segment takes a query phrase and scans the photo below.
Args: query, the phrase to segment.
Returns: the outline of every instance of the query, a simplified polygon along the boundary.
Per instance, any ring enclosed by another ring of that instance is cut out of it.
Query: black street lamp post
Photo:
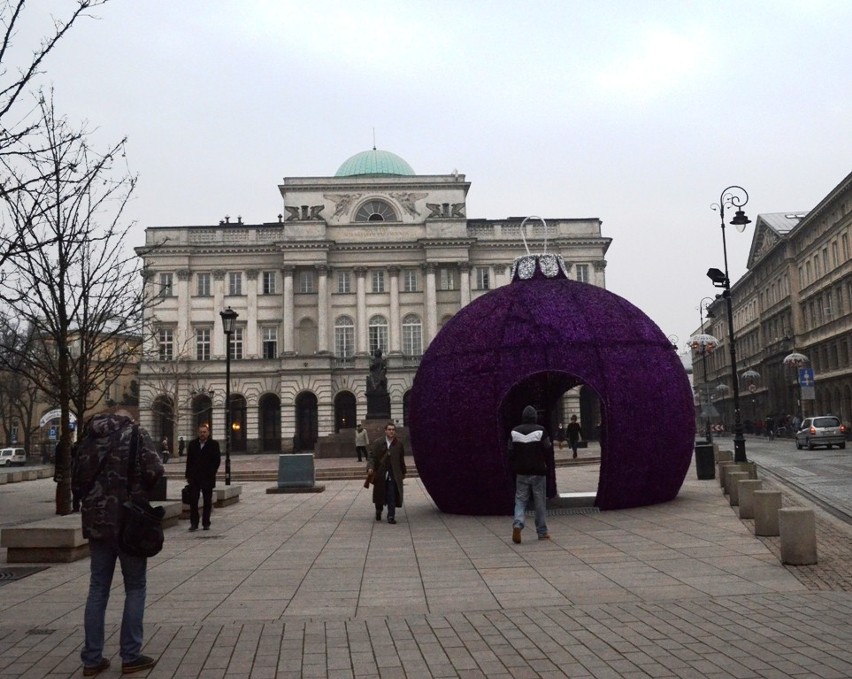
[[[747,462],[745,441],[740,406],[740,399],[736,360],[736,351],[730,281],[728,267],[725,228],[725,206],[736,208],[735,216],[730,223],[736,227],[741,233],[751,221],[741,208],[750,200],[747,191],[741,187],[736,185],[728,187],[721,193],[719,203],[711,205],[712,209],[719,211],[721,219],[722,238],[723,242],[724,273],[714,268],[708,270],[707,275],[716,287],[720,287],[724,289],[722,294],[726,301],[731,364],[731,373],[733,384],[734,412],[734,462]]]
[[[225,486],[230,485],[231,481],[231,467],[230,454],[231,442],[232,418],[230,398],[230,374],[231,352],[231,336],[238,313],[229,306],[226,310],[221,311],[220,315],[222,319],[223,329],[226,336],[226,373],[225,396]]]

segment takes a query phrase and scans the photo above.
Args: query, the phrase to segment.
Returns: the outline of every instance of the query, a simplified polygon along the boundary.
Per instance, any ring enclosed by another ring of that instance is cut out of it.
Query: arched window
[[[370,200],[363,204],[358,210],[355,216],[355,222],[395,221],[399,221],[395,211],[388,203],[380,200]]]
[[[335,355],[339,358],[349,358],[354,354],[355,346],[354,323],[351,317],[347,316],[340,316],[335,321],[334,331],[335,335]]]
[[[402,327],[402,348],[404,356],[420,356],[422,353],[422,326],[420,318],[415,314],[408,314],[403,318]]]
[[[388,345],[388,324],[386,318],[380,315],[375,315],[370,318],[368,327],[369,333],[369,350],[372,355],[378,347],[386,354]]]

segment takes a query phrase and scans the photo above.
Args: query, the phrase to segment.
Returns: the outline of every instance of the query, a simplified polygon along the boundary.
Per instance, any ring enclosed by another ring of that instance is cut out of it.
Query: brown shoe
[[[546,534],[540,535],[539,534],[538,539],[541,540],[550,540],[551,538],[550,534],[548,533],[544,533]]]
[[[83,671],[83,676],[95,676],[110,667],[110,660],[106,658],[102,658],[100,662],[96,665],[92,666],[84,666]]]
[[[521,544],[521,527],[513,527],[512,535],[512,539],[513,543],[517,544]]]

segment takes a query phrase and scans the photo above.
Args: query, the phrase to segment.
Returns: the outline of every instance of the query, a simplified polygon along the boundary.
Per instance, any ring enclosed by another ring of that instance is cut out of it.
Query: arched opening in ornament
[[[500,403],[500,423],[503,440],[508,441],[512,428],[522,423],[522,410],[529,404],[537,410],[537,423],[545,427],[554,446],[554,460],[547,481],[547,497],[550,506],[593,506],[597,491],[600,471],[602,427],[601,406],[597,392],[575,375],[558,371],[545,371],[526,376],[511,387]],[[580,435],[575,458],[569,430],[574,415],[580,428]],[[571,473],[567,468],[582,466],[583,473]],[[590,464],[594,464],[594,472],[590,473]]]

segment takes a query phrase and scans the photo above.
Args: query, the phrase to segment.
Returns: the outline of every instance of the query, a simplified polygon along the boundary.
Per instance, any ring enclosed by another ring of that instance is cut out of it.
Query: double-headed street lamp
[[[704,332],[704,311],[707,310],[707,318],[712,317],[708,308],[715,300],[706,296],[699,303],[700,326],[699,333],[690,338],[689,343],[690,348],[701,355],[702,359],[704,384],[702,390],[703,395],[702,416],[705,421],[705,439],[707,443],[712,443],[712,429],[710,419],[710,410],[712,406],[709,399],[706,356],[718,347],[718,340],[713,336]]]
[[[231,481],[231,466],[230,457],[232,418],[230,398],[230,373],[231,351],[231,337],[238,314],[230,306],[225,310],[221,311],[220,315],[222,319],[223,329],[226,336],[226,373],[225,396],[225,485],[230,485]]]
[[[747,191],[739,186],[734,185],[726,188],[721,192],[719,204],[711,204],[711,208],[720,212],[723,246],[724,272],[714,268],[708,270],[707,275],[716,287],[724,288],[723,295],[727,304],[727,314],[734,402],[734,462],[747,462],[745,442],[740,407],[739,388],[736,361],[736,352],[730,282],[727,257],[725,213],[725,207],[736,207],[735,217],[729,223],[735,226],[739,232],[743,232],[747,224],[751,222],[742,209],[749,199]]]

